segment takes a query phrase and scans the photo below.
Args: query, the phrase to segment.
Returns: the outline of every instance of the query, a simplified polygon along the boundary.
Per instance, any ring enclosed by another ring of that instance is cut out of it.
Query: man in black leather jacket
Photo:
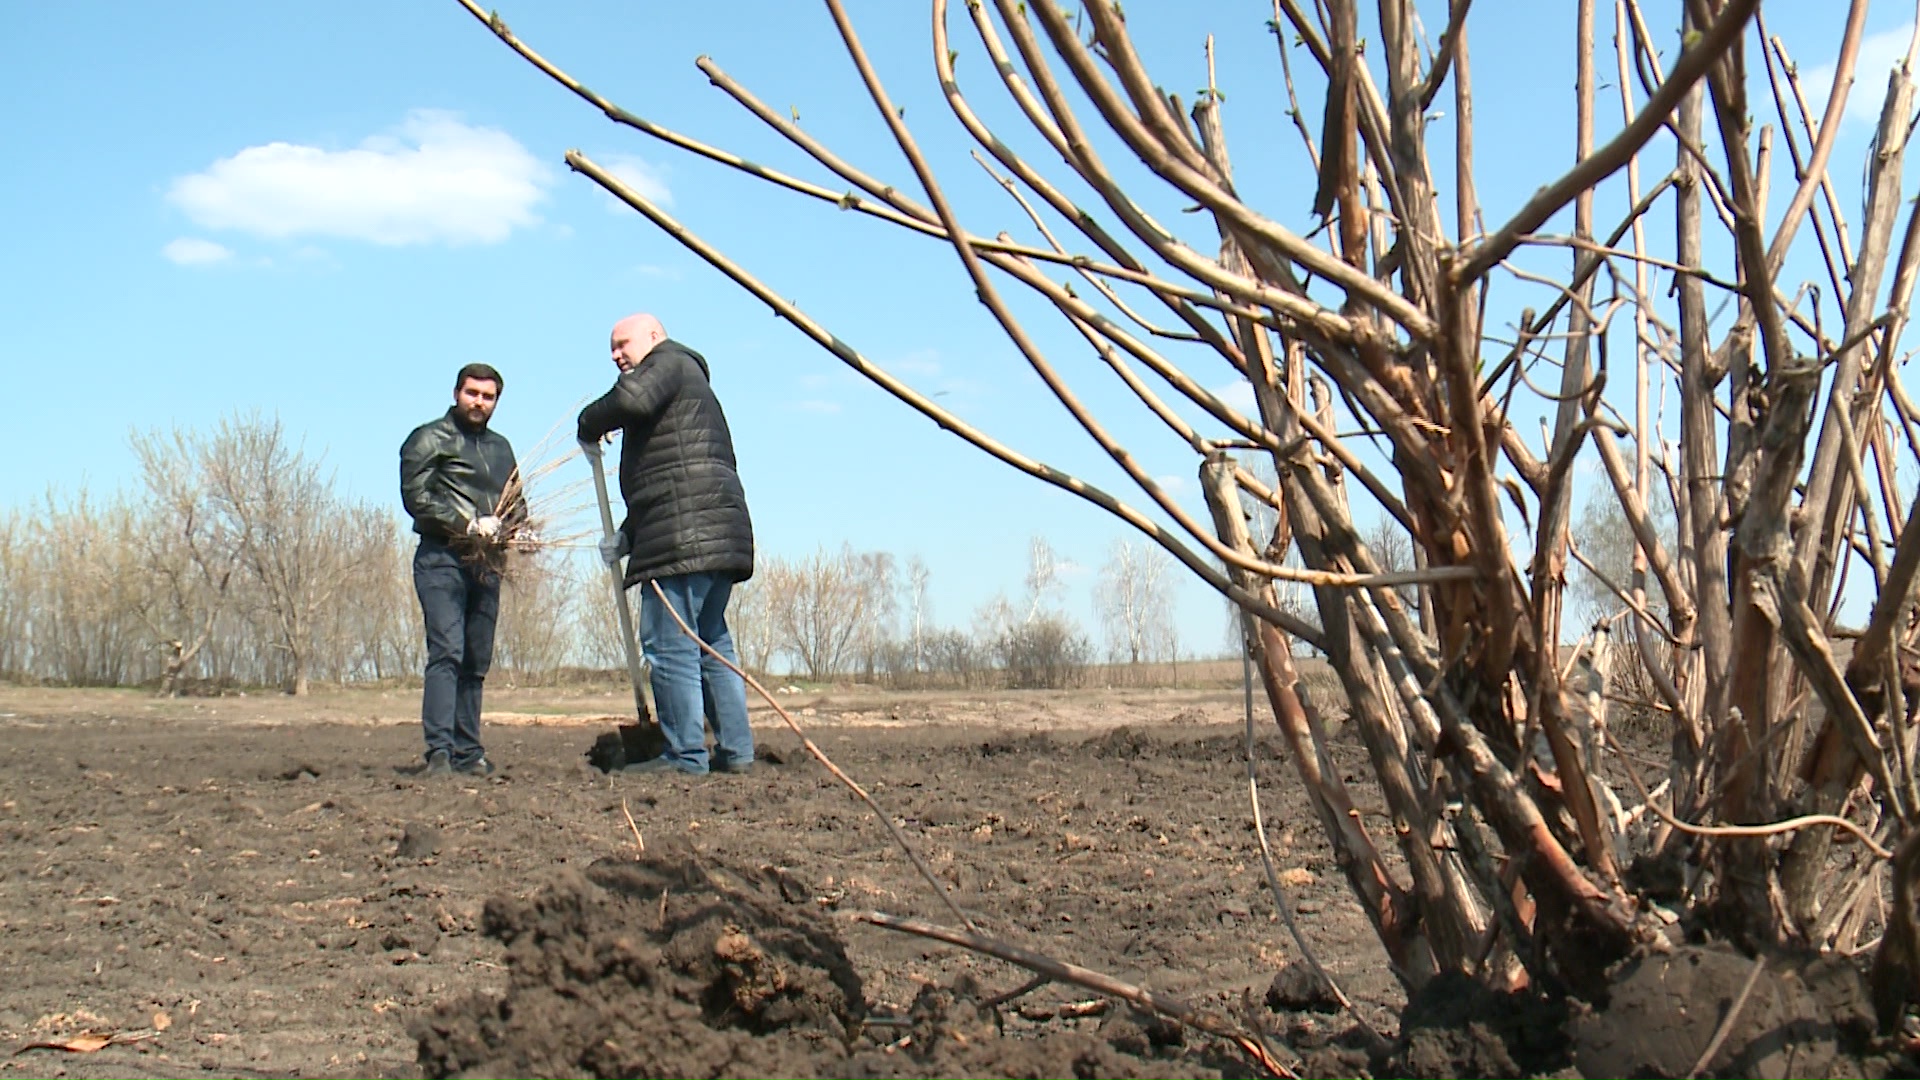
[[[667,747],[659,758],[628,766],[626,772],[744,772],[754,759],[743,680],[680,631],[674,612],[711,648],[738,664],[725,614],[732,587],[752,576],[754,556],[752,528],[727,421],[710,385],[708,364],[701,355],[668,338],[656,317],[633,314],[615,325],[611,338],[612,359],[621,372],[612,390],[579,413],[578,434],[584,453],[599,455],[601,439],[617,429],[623,432],[619,479],[628,515],[612,545],[603,545],[602,556],[613,566],[626,555],[625,586],[642,586],[641,638],[652,665],[652,687]],[[717,745],[709,758],[703,721],[711,713]]]
[[[524,503],[501,504],[517,463],[508,440],[488,427],[503,385],[499,372],[487,364],[469,364],[457,374],[453,405],[444,415],[413,430],[400,448],[400,478],[403,503],[420,538],[413,565],[414,582],[423,610],[427,650],[422,709],[428,775],[459,773],[488,776],[494,770],[479,739],[483,683],[490,667],[499,608],[501,557]]]

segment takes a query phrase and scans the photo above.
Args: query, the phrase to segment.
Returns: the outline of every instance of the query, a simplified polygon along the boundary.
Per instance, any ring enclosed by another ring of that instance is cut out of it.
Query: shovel
[[[615,596],[619,627],[624,645],[627,664],[633,687],[638,718],[643,725],[652,722],[654,714],[650,683],[650,665],[642,658],[635,633],[632,614],[620,566],[616,564],[608,567]],[[614,537],[615,529],[601,452],[588,452],[583,454],[591,464],[604,535],[609,538]]]

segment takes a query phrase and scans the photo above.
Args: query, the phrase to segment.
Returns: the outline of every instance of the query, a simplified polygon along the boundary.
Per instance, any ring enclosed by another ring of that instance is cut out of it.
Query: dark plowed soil
[[[343,718],[344,697],[324,721],[303,719],[292,702],[247,721],[154,710],[129,697],[124,711],[54,707],[0,711],[0,1075],[132,1076],[705,1075],[1253,1076],[1243,1051],[1072,985],[1048,984],[993,1011],[976,1002],[1022,984],[1027,973],[996,960],[850,919],[869,909],[954,922],[872,815],[780,729],[761,730],[765,759],[746,776],[616,778],[592,768],[620,738],[612,724],[493,724],[487,743],[501,770],[490,779],[421,776],[414,726]],[[1248,819],[1241,735],[1173,706],[1159,722],[1058,728],[943,720],[925,705],[910,721],[871,726],[820,718],[814,738],[882,802],[953,897],[989,934],[1251,1024],[1305,1075],[1685,1075],[1744,986],[1751,962],[1724,953],[1685,951],[1622,971],[1605,1011],[1441,981],[1407,1002],[1320,839],[1289,768],[1263,745],[1264,810],[1293,906],[1326,965],[1374,1026],[1401,1039],[1388,1056],[1370,1054],[1275,917]],[[1854,970],[1776,962],[1703,1075],[1890,1075],[1913,1067],[1870,1036]],[[1353,779],[1364,773],[1362,750],[1340,743],[1333,762]],[[1378,798],[1356,785],[1363,812]]]

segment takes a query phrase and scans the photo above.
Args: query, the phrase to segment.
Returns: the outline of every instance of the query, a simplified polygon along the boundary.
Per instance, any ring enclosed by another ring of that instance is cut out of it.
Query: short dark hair
[[[456,378],[454,389],[456,394],[469,379],[479,381],[492,381],[495,385],[497,394],[504,389],[504,380],[496,368],[484,363],[470,363],[461,368]]]

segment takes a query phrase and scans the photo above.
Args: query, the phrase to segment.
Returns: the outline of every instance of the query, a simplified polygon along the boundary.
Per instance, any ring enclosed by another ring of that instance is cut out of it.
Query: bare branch
[[[1757,0],[1730,0],[1706,32],[1688,48],[1638,116],[1607,144],[1583,160],[1561,178],[1539,192],[1499,231],[1471,247],[1469,257],[1453,271],[1456,282],[1476,281],[1512,251],[1521,235],[1534,232],[1576,196],[1626,165],[1639,148],[1663,126],[1682,98],[1736,42],[1757,6]]]

